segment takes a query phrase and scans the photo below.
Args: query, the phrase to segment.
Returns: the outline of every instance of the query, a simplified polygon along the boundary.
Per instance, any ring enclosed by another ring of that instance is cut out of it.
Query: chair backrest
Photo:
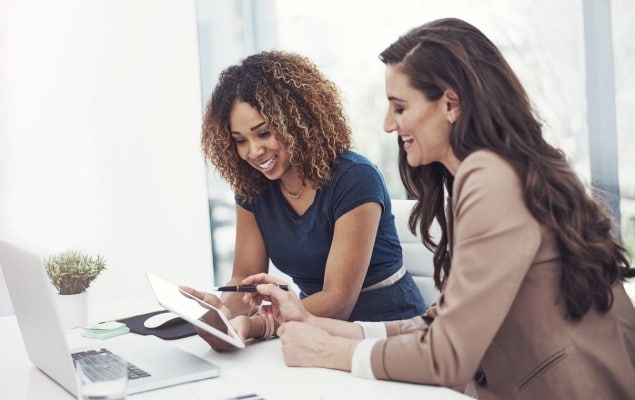
[[[412,208],[416,201],[412,200],[392,199],[392,209],[395,219],[395,223],[402,248],[403,254],[403,262],[409,272],[413,277],[416,284],[421,292],[427,307],[435,301],[439,293],[434,285],[433,270],[433,253],[426,248],[422,242],[419,234],[413,236],[408,227],[408,221]]]
[[[0,269],[0,317],[11,315],[14,315],[12,304],[8,294],[8,290],[5,281],[2,271]]]

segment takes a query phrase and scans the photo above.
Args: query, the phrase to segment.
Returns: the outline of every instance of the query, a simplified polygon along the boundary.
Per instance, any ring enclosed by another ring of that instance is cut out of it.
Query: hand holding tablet
[[[240,337],[222,311],[216,307],[182,290],[175,285],[163,279],[152,273],[148,272],[146,274],[158,303],[168,310],[181,317],[195,326],[209,333],[215,337],[237,348],[244,348],[245,345]],[[201,318],[210,312],[214,312],[223,323],[227,333],[220,330],[209,324]]]

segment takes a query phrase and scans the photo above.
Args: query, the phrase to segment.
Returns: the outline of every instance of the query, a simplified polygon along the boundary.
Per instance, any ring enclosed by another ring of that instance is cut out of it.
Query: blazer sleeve
[[[457,172],[453,189],[454,237],[453,241],[451,271],[434,310],[434,317],[429,324],[413,320],[387,323],[386,328],[389,337],[374,344],[369,358],[375,378],[448,386],[464,385],[470,380],[507,314],[527,272],[532,264],[540,243],[540,226],[530,213],[524,202],[520,182],[511,165],[491,152],[478,151],[466,158]]]

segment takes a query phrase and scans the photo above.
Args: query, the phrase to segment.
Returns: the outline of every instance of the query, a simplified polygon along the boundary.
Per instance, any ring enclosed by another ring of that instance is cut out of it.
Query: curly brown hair
[[[297,170],[303,182],[310,181],[316,189],[331,181],[333,167],[338,157],[352,146],[351,131],[344,113],[338,87],[324,76],[308,58],[294,53],[278,51],[259,52],[244,59],[241,63],[229,67],[223,71],[207,105],[203,121],[201,142],[206,157],[215,167],[223,179],[229,183],[237,197],[241,197],[250,202],[266,187],[267,178],[239,157],[230,129],[229,118],[231,109],[235,102],[246,102],[259,112],[277,139],[289,154],[291,166]]]
[[[510,162],[523,184],[524,200],[535,219],[552,230],[556,236],[563,266],[560,281],[561,295],[566,303],[567,315],[574,320],[582,318],[592,306],[605,313],[612,305],[611,287],[616,281],[635,276],[635,271],[630,265],[625,249],[613,233],[613,221],[601,198],[590,194],[561,151],[544,141],[541,125],[519,80],[494,44],[474,26],[457,19],[441,19],[411,30],[381,53],[380,58],[386,65],[399,65],[410,80],[410,84],[431,101],[439,99],[447,88],[452,88],[459,95],[461,113],[452,129],[449,142],[456,157],[462,160],[478,149],[489,149]],[[434,251],[435,283],[440,288],[449,275],[451,262],[449,254],[445,212],[445,192],[451,194],[454,178],[442,164],[438,163],[416,167],[408,166],[405,152],[400,138],[399,167],[402,180],[409,194],[418,200],[409,220],[410,229],[414,232],[419,224],[425,246]],[[439,243],[434,242],[428,232],[435,218],[443,230]]]

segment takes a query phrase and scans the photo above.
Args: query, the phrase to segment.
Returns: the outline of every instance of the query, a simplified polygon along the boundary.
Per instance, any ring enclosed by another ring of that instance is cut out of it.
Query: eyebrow
[[[256,130],[262,126],[266,124],[265,120],[250,128],[250,129],[252,132]],[[234,135],[241,135],[241,133],[236,131],[231,131],[231,134]]]
[[[262,126],[265,125],[265,121],[262,122],[250,128],[251,131],[255,131],[256,130]]]
[[[389,96],[386,98],[390,101],[397,101],[404,102],[405,100],[399,98],[394,96]]]

